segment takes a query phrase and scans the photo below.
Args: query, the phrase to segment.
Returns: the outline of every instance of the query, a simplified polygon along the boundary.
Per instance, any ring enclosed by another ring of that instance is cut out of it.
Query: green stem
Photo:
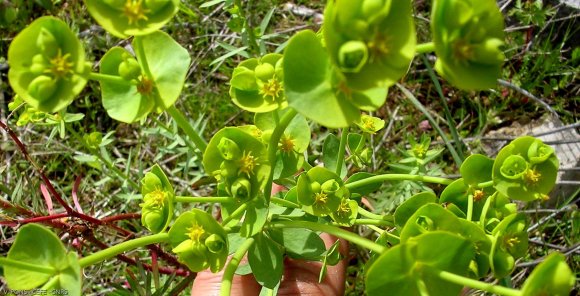
[[[369,185],[380,182],[389,181],[398,181],[405,180],[426,182],[447,185],[451,184],[454,180],[449,179],[440,177],[426,176],[415,175],[407,174],[384,174],[380,175],[374,176],[360,180],[345,184],[348,189],[352,189]]]
[[[191,125],[187,119],[175,106],[171,106],[166,110],[170,116],[174,119],[177,124],[187,135],[194,143],[201,152],[203,154],[207,147],[207,143],[200,135]]]
[[[322,224],[314,222],[304,221],[277,221],[275,222],[270,222],[268,225],[269,228],[304,228],[316,231],[324,232],[349,241],[362,247],[378,253],[383,253],[386,249],[385,247],[371,241],[356,234],[331,225]]]
[[[416,47],[416,53],[419,54],[429,53],[435,51],[435,46],[433,42],[428,42],[426,43],[418,44]]]
[[[385,217],[383,215],[379,215],[371,212],[359,206],[358,209],[358,213],[367,218],[379,220],[384,220]]]
[[[477,289],[495,294],[509,296],[520,296],[521,292],[518,290],[505,287],[501,286],[497,286],[489,283],[479,281],[469,278],[458,275],[445,271],[438,270],[434,269],[433,274],[443,280],[463,286],[465,286]]]
[[[383,226],[387,226],[391,227],[395,225],[391,222],[382,220],[370,219],[357,219],[354,221],[354,225],[368,225]]]
[[[477,184],[477,187],[480,188],[492,187],[494,184],[493,185],[493,180],[489,180],[491,181],[484,182]]]
[[[300,208],[300,205],[299,205],[295,203],[284,199],[273,197],[271,197],[271,202],[273,202],[279,205],[292,208]]]
[[[246,202],[238,207],[238,208],[222,221],[222,225],[224,225],[224,226],[232,220],[243,214],[246,209],[247,209],[248,205],[248,203]]]
[[[428,70],[429,75],[435,86],[435,88],[441,101],[441,105],[443,106],[444,112],[450,131],[455,143],[459,157],[463,160],[464,159],[463,150],[463,143],[460,139],[453,118],[449,109],[448,104],[443,93],[441,86],[432,68],[430,63],[425,54],[422,54],[421,56]],[[460,164],[457,165],[460,166]]]
[[[298,114],[293,108],[288,108],[288,111],[284,114],[280,120],[280,123],[276,127],[272,133],[269,144],[268,149],[268,160],[271,167],[267,183],[265,188],[264,195],[265,193],[267,203],[269,203],[271,195],[272,185],[274,174],[274,167],[276,159],[276,153],[278,149],[278,144],[282,135],[284,131],[290,123],[293,118]]]
[[[336,169],[335,171],[338,176],[341,176],[345,153],[348,133],[347,130],[349,129],[343,129],[341,133],[341,135],[338,154],[337,156]]]
[[[473,212],[473,208],[474,198],[473,194],[469,194],[468,197],[468,202],[466,218],[467,221],[472,221]]]
[[[236,199],[232,197],[202,197],[180,196],[176,196],[175,198],[175,202],[184,203],[232,203],[236,202]]]
[[[233,277],[243,257],[251,246],[252,246],[254,242],[254,238],[249,238],[243,242],[238,248],[234,254],[231,258],[224,271],[221,283],[220,296],[229,296],[231,292],[232,283]]]
[[[485,227],[485,219],[487,215],[487,213],[491,205],[491,203],[495,197],[495,196],[497,193],[497,192],[495,193],[489,197],[487,199],[482,209],[481,215],[480,216],[479,223],[484,229]]]
[[[14,260],[4,257],[0,257],[0,266],[7,266],[20,269],[26,270],[28,271],[39,272],[47,274],[54,275],[57,271],[56,269],[50,266],[44,266],[28,263],[18,260]]]
[[[81,268],[87,267],[108,259],[125,252],[131,250],[148,245],[157,243],[166,242],[169,240],[169,233],[160,233],[126,241],[121,243],[100,251],[92,254],[79,260],[79,264]]]
[[[117,84],[131,84],[131,81],[126,80],[123,78],[119,76],[98,73],[96,72],[93,72],[89,73],[88,78],[91,80],[95,80],[101,82],[105,82]]]

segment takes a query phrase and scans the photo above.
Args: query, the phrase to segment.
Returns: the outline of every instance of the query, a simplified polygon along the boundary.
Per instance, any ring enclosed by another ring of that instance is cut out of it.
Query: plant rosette
[[[549,198],[548,194],[555,185],[559,166],[559,162],[552,147],[545,145],[541,140],[528,136],[517,138],[508,145],[501,149],[496,158],[493,167],[493,184],[497,191],[510,198],[523,201],[544,200]]]
[[[158,233],[164,231],[168,226],[173,216],[174,208],[174,191],[168,179],[162,170],[158,165],[155,165],[144,177],[141,181],[142,186],[141,191],[143,198],[143,203],[139,204],[142,209],[141,220],[143,225],[153,233]]]
[[[64,22],[54,17],[46,16],[37,19],[16,36],[10,45],[8,52],[8,61],[10,65],[8,76],[11,85],[16,94],[32,107],[38,111],[54,113],[66,108],[84,88],[87,81],[87,76],[91,68],[90,64],[85,62],[85,55],[84,50],[79,40]]]
[[[161,28],[178,12],[180,2],[177,0],[85,0],[87,9],[93,18],[106,30],[110,33],[120,38],[126,38],[130,36],[139,36],[149,34]]]
[[[218,180],[218,183],[223,185],[225,192],[230,196],[234,197],[241,202],[249,201],[258,195],[263,190],[268,178],[270,169],[267,159],[267,151],[265,145],[260,141],[247,132],[239,128],[231,127],[226,127],[217,132],[210,141],[203,157],[203,161],[204,169]]]
[[[504,43],[504,28],[503,17],[495,1],[491,0],[436,0],[433,5],[431,25],[437,61],[435,67],[438,73],[456,87],[468,90],[482,90],[495,87],[500,74],[504,58],[502,47]]]
[[[283,85],[282,54],[268,54],[260,58],[253,58],[246,60],[241,63],[234,69],[230,83],[230,90],[229,92],[233,102],[242,109],[252,112],[260,113],[269,112],[278,109],[282,109],[288,106],[285,95]]]
[[[337,66],[347,79],[345,87],[357,90],[366,90],[379,87],[386,88],[392,85],[406,73],[415,53],[416,38],[412,12],[411,1],[407,0],[340,0],[336,1],[328,1],[324,15],[325,21],[323,28],[325,44],[329,52],[332,63]]]
[[[154,110],[160,112],[169,108],[175,103],[181,93],[189,66],[190,60],[189,52],[164,32],[157,31],[148,35],[135,37],[132,44],[135,51],[136,57],[122,47],[112,47],[101,60],[100,73],[115,78],[114,80],[100,79],[103,106],[111,118],[119,121],[130,123],[141,120]]]
[[[320,217],[330,216],[333,220],[341,225],[352,225],[358,214],[358,203],[350,198],[350,193],[338,175],[328,169],[320,167],[314,167],[307,172],[300,175],[297,184],[297,200],[302,206],[304,211],[312,215]]]
[[[172,251],[177,254],[179,261],[184,264],[193,272],[198,272],[209,268],[214,273],[220,271],[225,265],[228,254],[228,245],[227,234],[220,224],[209,214],[198,209],[194,209],[180,215],[176,220],[169,231],[169,241],[172,247]]]

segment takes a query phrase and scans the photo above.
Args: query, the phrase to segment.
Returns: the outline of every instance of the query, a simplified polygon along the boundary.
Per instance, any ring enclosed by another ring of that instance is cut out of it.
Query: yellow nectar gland
[[[326,193],[322,192],[318,193],[315,193],[315,204],[320,205],[325,205],[328,199],[328,197]]]
[[[288,153],[293,151],[294,147],[294,141],[292,138],[285,135],[283,135],[280,140],[280,149],[284,152]]]
[[[541,175],[540,173],[533,169],[529,169],[525,172],[524,176],[525,180],[529,183],[531,184],[535,184],[540,181]]]
[[[520,242],[519,238],[515,237],[509,237],[509,236],[504,239],[504,241],[505,245],[509,247],[507,248],[512,248],[516,245],[520,243]]]
[[[364,119],[363,120],[363,127],[368,130],[374,131],[375,130],[375,126],[374,121],[370,118],[366,118]]]
[[[250,151],[247,153],[244,151],[242,158],[240,160],[240,167],[239,171],[244,174],[249,175],[248,176],[252,174],[257,164],[258,160],[258,158],[251,155],[252,152]]]
[[[127,0],[123,8],[123,15],[128,18],[129,25],[136,23],[141,20],[148,20],[148,18],[145,14],[150,12],[150,10],[144,8],[143,5],[143,1],[141,0]]]
[[[141,77],[138,84],[137,85],[137,90],[140,94],[145,95],[149,95],[152,93],[154,84],[152,80],[144,76],[141,76]]]
[[[389,46],[392,38],[382,33],[376,33],[374,39],[370,41],[366,44],[369,49],[370,53],[370,60],[373,61],[375,57],[378,57],[388,55],[391,51],[391,47]]]
[[[166,192],[165,192],[160,189],[157,189],[147,194],[148,199],[148,203],[156,207],[162,207],[164,203],[167,196]]]
[[[475,201],[478,201],[482,199],[485,195],[483,191],[481,190],[475,190],[474,194],[473,192],[473,197]]]
[[[280,93],[283,89],[283,87],[281,83],[275,78],[271,78],[265,83],[263,85],[259,92],[259,93],[265,97],[270,97],[275,100],[279,97]]]
[[[337,211],[339,216],[348,216],[351,212],[351,207],[350,209],[349,204],[346,200],[342,200]]]
[[[192,227],[185,229],[188,231],[187,235],[192,241],[196,242],[200,242],[200,241],[205,233],[205,231],[203,227],[194,223],[192,226]]]
[[[60,48],[56,56],[50,60],[51,67],[44,72],[55,75],[58,78],[62,78],[71,73],[72,73],[72,68],[74,64],[69,61],[70,53],[62,55],[62,51]]]
[[[464,62],[469,60],[473,58],[473,50],[470,44],[469,44],[463,40],[457,40],[457,41],[453,43],[453,54],[454,58],[460,61]]]
[[[424,146],[417,144],[412,149],[412,150],[416,157],[422,158],[424,157],[427,151],[427,150]]]

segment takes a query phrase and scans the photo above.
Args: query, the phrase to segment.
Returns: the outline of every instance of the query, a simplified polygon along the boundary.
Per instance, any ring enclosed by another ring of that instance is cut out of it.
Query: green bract
[[[170,243],[180,262],[184,264],[193,272],[198,272],[208,268],[214,273],[220,271],[225,265],[228,253],[228,244],[227,235],[224,229],[215,220],[212,216],[205,212],[197,209],[193,209],[180,215],[175,222],[169,231]]]
[[[76,253],[72,252],[68,253],[60,239],[50,230],[42,226],[34,224],[28,224],[21,227],[7,255],[7,259],[38,266],[52,268],[55,270],[53,274],[19,268],[8,265],[3,266],[3,275],[9,288],[15,290],[31,290],[42,285],[44,290],[61,289],[68,291],[68,295],[77,296],[81,296],[81,284],[82,282],[81,271]]]
[[[152,232],[157,233],[164,231],[171,221],[173,215],[174,203],[174,191],[169,181],[162,170],[158,165],[152,167],[150,172],[145,175],[141,182],[142,183],[141,192],[143,196],[143,201],[140,205],[142,208],[141,220],[143,225]]]
[[[504,35],[503,17],[495,1],[491,0],[436,0],[433,5],[431,25],[436,54],[438,58],[435,67],[439,74],[455,86],[462,89],[482,90],[494,87],[497,83],[504,57],[502,50]]]
[[[9,47],[8,56],[10,67],[8,78],[13,89],[22,99],[36,110],[51,113],[56,112],[68,106],[84,88],[90,68],[85,62],[84,50],[79,40],[64,22],[56,18],[46,16],[36,20],[16,36]]]
[[[137,36],[149,34],[159,29],[173,17],[179,9],[179,0],[85,0],[86,5],[89,12],[96,21],[106,30],[117,37],[124,38],[131,36]]]
[[[375,110],[385,102],[388,89],[377,87],[360,90],[355,90],[348,87],[344,75],[331,63],[330,58],[320,39],[314,32],[307,30],[298,33],[291,38],[285,51],[283,60],[284,80],[284,86],[289,105],[306,117],[328,127],[336,128],[348,126],[361,118],[359,109],[369,111]]]
[[[493,179],[494,187],[502,194],[514,199],[528,201],[539,199],[548,199],[547,195],[552,189],[555,184],[559,163],[557,157],[553,152],[553,148],[546,145],[539,140],[529,136],[525,136],[515,140],[501,150],[495,160],[493,167]]]
[[[241,201],[247,201],[258,195],[264,187],[267,180],[270,168],[267,162],[267,151],[265,146],[257,139],[245,131],[239,128],[227,127],[216,133],[210,141],[203,157],[203,163],[205,170],[214,176],[223,185],[227,194],[237,198]]]
[[[155,110],[159,112],[171,107],[179,96],[184,84],[190,61],[189,53],[169,36],[165,33],[158,31],[148,35],[134,38],[133,45],[136,54],[136,58],[128,51],[119,47],[114,47],[107,52],[101,61],[100,73],[118,77],[118,81],[101,80],[102,103],[110,117],[123,122],[130,123],[140,120],[147,116],[151,111]]]
[[[520,212],[507,217],[498,224],[491,234],[493,245],[490,255],[490,264],[496,278],[501,278],[509,274],[515,266],[515,261],[524,256],[527,252],[528,247],[527,222],[526,216]]]
[[[565,296],[570,295],[570,291],[573,289],[576,279],[573,272],[566,263],[566,257],[559,253],[555,252],[547,256],[543,262],[534,269],[524,284],[521,296],[541,296],[545,295],[558,296]]]
[[[235,68],[230,81],[230,95],[234,103],[241,108],[253,112],[267,112],[287,107],[287,103],[284,92],[283,82],[282,55],[278,54],[268,54],[259,59],[255,58],[249,59],[241,63]]]
[[[385,122],[385,121],[377,117],[375,117],[367,115],[362,115],[360,119],[360,122],[356,122],[357,125],[365,132],[370,134],[374,134],[375,133],[383,128],[384,128]]]
[[[406,73],[410,63],[414,56],[416,41],[414,25],[411,10],[411,0],[338,0],[328,2],[325,12],[325,20],[323,31],[326,45],[333,63],[343,72],[346,79],[346,87],[358,90],[365,90],[377,87],[386,88],[392,85]]]

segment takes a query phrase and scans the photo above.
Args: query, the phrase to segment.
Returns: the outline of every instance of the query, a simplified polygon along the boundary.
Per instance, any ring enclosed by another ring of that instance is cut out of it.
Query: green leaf
[[[324,141],[323,148],[322,160],[326,169],[335,172],[337,164],[337,157],[340,147],[340,139],[333,134],[328,134]],[[341,177],[346,176],[347,172],[346,164],[343,160],[341,171]]]
[[[460,172],[463,179],[465,183],[474,186],[480,183],[486,182],[492,180],[493,159],[491,159],[483,155],[479,154],[475,154],[466,158],[462,164],[460,168]]]
[[[337,93],[337,89],[333,82],[334,71],[330,63],[329,57],[315,33],[309,30],[298,32],[293,36],[285,50],[283,66],[284,72],[284,84],[287,98],[290,106],[306,117],[328,127],[335,128],[348,126],[360,117],[358,109],[347,99],[345,94],[341,92]]]
[[[409,218],[420,208],[424,205],[430,203],[435,203],[437,199],[436,195],[431,192],[422,192],[412,196],[400,205],[396,210],[394,216],[395,220],[395,224],[399,227],[403,228]]]
[[[279,245],[263,234],[255,236],[255,242],[249,250],[248,253],[248,260],[257,282],[261,285],[270,289],[274,289],[281,279],[283,272],[283,253],[282,249]]]
[[[443,281],[431,273],[435,270],[445,271],[460,275],[465,275],[469,264],[475,253],[473,244],[467,240],[457,235],[441,231],[435,231],[421,235],[389,249],[376,260],[368,270],[365,280],[365,290],[368,296],[385,295],[385,291],[393,295],[421,295],[418,285],[421,281],[429,295],[459,295],[463,286]]]
[[[576,278],[573,272],[566,263],[566,257],[558,252],[554,252],[547,256],[547,258],[535,268],[525,282],[522,289],[521,294],[523,296],[540,296],[544,295],[561,296],[566,296],[570,294],[576,282]]]
[[[265,198],[263,196],[259,196],[257,199],[251,202],[246,211],[245,218],[242,224],[240,231],[240,235],[244,237],[251,237],[262,231],[263,227],[267,221],[268,215],[268,208],[266,204]]]
[[[126,1],[120,0],[116,1],[106,0],[86,0],[85,3],[87,9],[93,18],[106,30],[110,33],[120,38],[126,38],[129,36],[138,36],[150,34],[164,26],[179,10],[179,0],[134,1]]]
[[[313,260],[317,260],[326,250],[324,242],[317,233],[308,229],[294,228],[284,228],[280,230],[274,230],[269,232],[271,238],[284,247],[286,252],[290,256],[297,259]]]

